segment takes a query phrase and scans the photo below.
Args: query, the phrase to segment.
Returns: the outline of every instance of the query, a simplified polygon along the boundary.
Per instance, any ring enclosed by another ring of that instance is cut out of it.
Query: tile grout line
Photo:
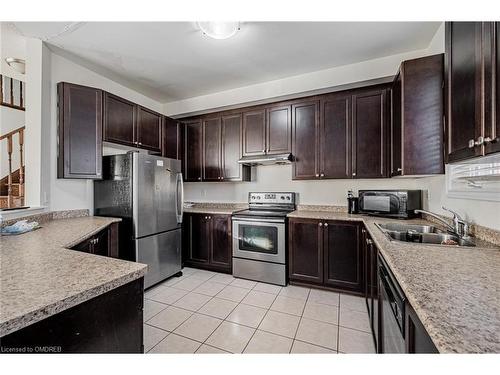
[[[272,302],[267,310],[265,314],[257,326],[254,330],[254,331],[248,342],[246,344],[242,351],[242,353],[244,353],[248,345],[253,338],[258,329],[264,320],[270,310],[270,309],[278,296],[276,294]]]
[[[311,290],[309,289],[302,311],[297,327],[295,331],[291,346],[289,352],[290,355],[293,348],[294,341],[296,340],[297,333],[298,331],[303,318],[303,316],[305,309],[305,305],[306,307],[308,300],[309,302],[309,298]]]

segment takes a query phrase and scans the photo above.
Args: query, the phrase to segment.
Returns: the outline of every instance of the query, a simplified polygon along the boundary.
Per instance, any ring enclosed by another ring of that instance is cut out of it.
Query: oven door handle
[[[285,224],[285,221],[281,219],[271,219],[265,218],[267,219],[257,218],[247,218],[233,217],[233,222],[251,222],[270,223],[278,223]]]

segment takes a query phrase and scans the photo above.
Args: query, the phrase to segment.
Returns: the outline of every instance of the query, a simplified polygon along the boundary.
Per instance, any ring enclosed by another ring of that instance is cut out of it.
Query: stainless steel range
[[[232,217],[233,221],[232,233],[233,239],[233,275],[237,277],[286,286],[286,257],[287,241],[286,218],[287,214],[295,210],[295,193],[288,192],[284,193],[266,192],[259,193],[249,193],[249,209],[234,213]]]

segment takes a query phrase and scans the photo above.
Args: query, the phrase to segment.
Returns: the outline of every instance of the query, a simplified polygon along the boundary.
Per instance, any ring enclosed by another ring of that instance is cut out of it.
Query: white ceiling
[[[167,102],[226,90],[258,83],[414,50],[426,48],[440,25],[436,22],[243,22],[239,33],[227,40],[214,40],[203,35],[194,22],[94,22],[84,23],[38,22],[16,22],[15,25],[23,35],[43,39],[57,51],[108,73],[140,92],[162,102]]]

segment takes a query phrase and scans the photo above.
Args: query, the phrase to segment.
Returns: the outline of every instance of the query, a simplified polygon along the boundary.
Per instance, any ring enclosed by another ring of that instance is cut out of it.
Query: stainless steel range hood
[[[246,156],[241,158],[238,163],[246,165],[255,166],[260,165],[289,164],[292,162],[293,158],[291,153],[285,153],[283,154],[268,155],[264,155]]]

